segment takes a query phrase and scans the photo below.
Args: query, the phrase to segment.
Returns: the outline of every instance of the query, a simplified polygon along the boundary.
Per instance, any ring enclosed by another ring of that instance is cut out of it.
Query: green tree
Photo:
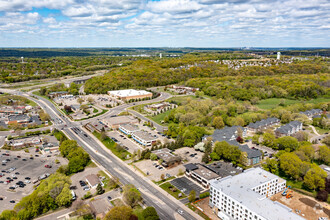
[[[69,188],[69,187],[68,183],[66,186],[64,186],[61,192],[56,198],[56,203],[60,206],[64,206],[69,207],[67,206],[71,205],[72,196]]]
[[[133,213],[133,211],[131,207],[127,206],[117,206],[113,208],[106,214],[105,219],[106,220],[129,220],[131,217]]]
[[[156,154],[152,153],[150,155],[150,159],[153,160],[157,160],[158,158],[158,156]]]
[[[266,159],[266,163],[262,164],[263,168],[267,171],[272,172],[270,173],[274,173],[276,172],[278,168],[278,164],[277,160],[268,158]]]
[[[327,177],[327,173],[317,165],[313,165],[311,169],[309,170],[308,171],[304,177],[304,183],[308,188],[313,190],[320,189],[324,189],[325,187],[325,178]]]
[[[311,159],[314,159],[315,155],[315,151],[313,147],[309,144],[305,144],[301,146],[297,149],[300,151],[304,152],[307,157]]]
[[[101,184],[99,183],[97,186],[96,190],[98,195],[100,195],[104,193],[104,190]]]
[[[129,184],[123,187],[123,198],[126,204],[130,205],[131,207],[135,207],[142,199],[141,194],[133,185]]]
[[[78,98],[77,101],[80,105],[85,101],[81,98]]]
[[[298,148],[299,144],[298,140],[296,138],[289,136],[283,136],[285,137],[281,137],[276,140],[276,144],[278,149],[283,150],[290,149],[288,150],[292,151]]]
[[[196,198],[196,192],[193,190],[191,190],[189,194],[188,198],[190,202],[194,202]]]
[[[329,147],[328,147],[324,145],[322,146],[320,146],[319,149],[319,159],[325,163],[326,164],[330,164],[330,151]]]
[[[268,147],[273,148],[275,147],[275,141],[276,139],[274,135],[270,133],[264,133],[262,137],[263,139],[262,144]]]
[[[330,135],[327,135],[323,140],[322,142],[328,146],[329,148],[330,146]]]
[[[159,216],[158,216],[157,212],[154,207],[149,207],[145,208],[142,212],[142,215],[145,220],[159,220]]]
[[[281,171],[282,170],[287,175],[295,179],[298,179],[300,175],[300,169],[302,162],[296,154],[285,152],[287,153],[283,153],[279,158]]]
[[[214,117],[212,124],[213,127],[217,129],[220,129],[224,127],[224,123],[222,117],[220,116],[216,117]]]

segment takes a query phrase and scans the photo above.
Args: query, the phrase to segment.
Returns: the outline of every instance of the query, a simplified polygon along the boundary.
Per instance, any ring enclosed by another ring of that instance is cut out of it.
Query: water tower
[[[280,60],[281,54],[281,52],[277,52],[277,60]]]
[[[22,59],[21,63],[24,63],[24,57],[21,57],[21,61]]]

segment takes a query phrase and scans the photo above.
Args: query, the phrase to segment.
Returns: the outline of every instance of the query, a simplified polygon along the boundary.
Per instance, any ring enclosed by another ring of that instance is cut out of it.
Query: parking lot
[[[21,151],[9,151],[1,150],[0,155],[0,161],[6,161],[5,165],[1,165],[1,171],[0,173],[5,175],[0,175],[0,197],[4,200],[0,200],[0,212],[6,209],[12,209],[21,198],[32,193],[33,189],[33,185],[38,183],[33,184],[33,182],[37,181],[39,177],[45,174],[51,174],[55,172],[61,164],[67,164],[66,159],[52,155],[46,156],[35,152],[35,148],[30,148],[28,153]],[[55,161],[57,159],[61,162],[57,165]],[[17,183],[21,181],[21,186]],[[8,189],[13,186],[12,190]],[[45,166],[50,167],[52,168],[46,168]],[[2,154],[4,154],[10,155],[8,156]]]
[[[107,134],[110,138],[114,138],[119,141],[116,143],[119,144],[121,143],[125,148],[125,149],[131,153],[133,153],[135,150],[136,152],[140,149],[141,151],[145,149],[140,145],[135,142],[131,139],[130,139],[125,135],[119,131],[110,131],[112,132],[107,132]]]
[[[204,189],[200,186],[193,182],[189,179],[186,177],[179,177],[181,178],[177,178],[169,182],[182,192],[187,195],[193,190],[196,192],[196,196],[200,196],[199,195]]]
[[[168,174],[171,176],[177,176],[180,171],[183,172],[185,171],[185,166],[184,168],[183,164],[188,163],[199,163],[201,162],[202,154],[204,153],[195,150],[195,149],[187,147],[186,147],[175,150],[173,153],[181,157],[182,159],[182,163],[174,167],[170,168],[159,168],[163,166],[161,166],[155,167],[158,165],[158,161],[145,160],[134,163],[134,165],[138,167],[143,173],[147,174],[148,178],[152,180],[158,181],[161,180],[161,175],[163,174],[166,176]]]

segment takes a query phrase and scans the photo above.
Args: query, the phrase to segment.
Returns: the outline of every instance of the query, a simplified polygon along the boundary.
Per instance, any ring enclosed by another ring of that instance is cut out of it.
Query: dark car
[[[29,159],[33,160],[35,158],[31,157]]]
[[[15,201],[13,200],[11,200],[10,203],[15,203]]]
[[[10,190],[15,190],[15,187],[9,187]]]
[[[1,198],[0,196],[0,200],[3,200],[2,196]]]
[[[17,179],[17,177],[13,177],[13,179]]]
[[[28,177],[25,177],[26,180],[30,180],[32,178]]]
[[[107,198],[109,201],[113,199],[111,198],[113,197],[109,196]]]
[[[21,174],[19,172],[15,172],[16,176],[17,175]]]
[[[24,158],[23,160],[22,158],[22,161],[26,161],[28,160]]]

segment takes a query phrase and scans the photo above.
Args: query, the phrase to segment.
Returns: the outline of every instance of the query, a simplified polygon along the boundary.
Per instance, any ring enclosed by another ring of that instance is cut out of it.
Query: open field
[[[280,192],[271,197],[271,200],[279,202],[287,206],[292,209],[292,211],[309,220],[316,220],[320,217],[329,217],[330,213],[330,207],[327,203],[316,201],[315,199],[308,196],[303,195],[294,191],[292,191],[292,193],[293,197],[288,199],[284,196],[282,196]],[[290,192],[291,194],[291,189]]]
[[[163,113],[161,113],[157,115],[152,117],[147,117],[159,124],[163,124],[161,123],[164,119],[164,118],[170,114],[170,111],[170,110]],[[167,125],[165,124],[164,124],[162,125]]]
[[[315,104],[325,102],[330,102],[330,99],[328,98],[319,98],[305,101],[299,100],[284,99],[278,98],[272,98],[268,99],[262,100],[256,105],[261,109],[265,109],[265,110],[274,108],[278,106],[281,102],[283,100],[284,100],[284,104],[285,106],[294,104],[303,102],[304,103],[311,103]]]

